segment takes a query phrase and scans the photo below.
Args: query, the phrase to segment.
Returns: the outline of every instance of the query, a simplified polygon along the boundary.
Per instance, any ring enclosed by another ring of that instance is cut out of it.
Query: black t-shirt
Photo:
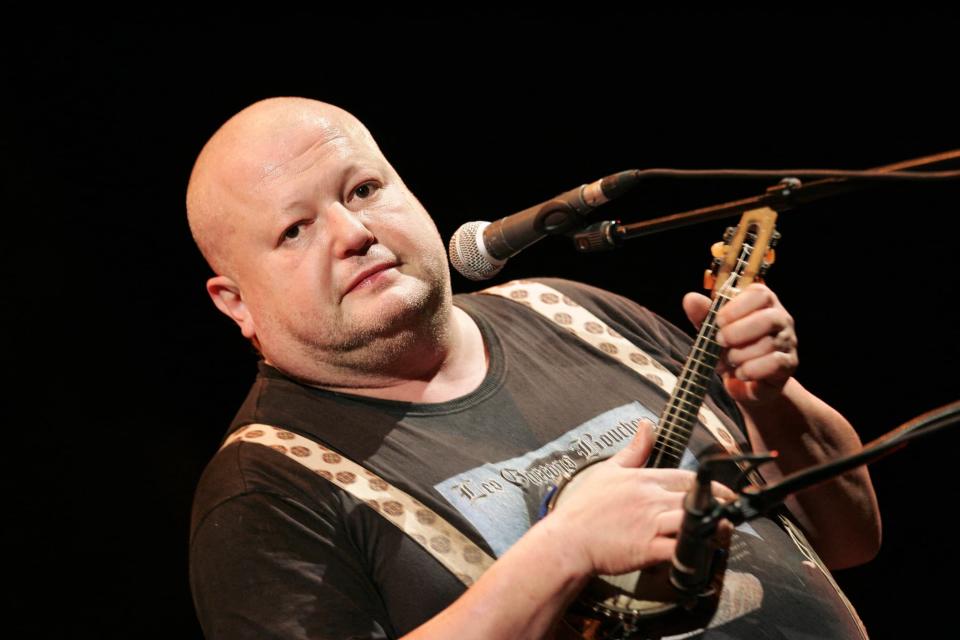
[[[252,422],[270,424],[309,437],[359,463],[435,511],[493,557],[498,557],[530,527],[544,491],[563,466],[550,463],[564,458],[580,464],[624,447],[643,417],[656,422],[668,396],[663,390],[532,310],[496,295],[455,295],[454,303],[476,320],[489,353],[489,371],[478,388],[464,396],[444,403],[422,404],[373,399],[303,386],[261,361],[257,380],[227,433]],[[260,444],[242,442],[220,449],[206,468],[195,495],[190,542],[190,581],[199,618],[207,638],[395,638],[406,634],[450,605],[466,587],[424,549],[370,507],[293,460]],[[731,543],[728,575],[736,575],[744,592],[740,615],[695,637],[720,638],[860,637],[856,622],[836,589],[772,519],[757,519],[738,528]],[[676,375],[692,342],[686,334],[631,300],[586,285],[558,279],[538,279],[581,304]],[[716,377],[707,402],[745,449],[749,449],[741,416]],[[711,436],[700,426],[695,428],[683,466],[693,468],[699,455],[717,448]]]

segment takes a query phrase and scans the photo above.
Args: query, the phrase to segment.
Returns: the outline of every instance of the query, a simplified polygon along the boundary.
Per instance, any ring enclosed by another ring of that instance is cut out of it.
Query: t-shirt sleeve
[[[336,513],[319,513],[285,496],[259,492],[252,492],[232,497],[214,507],[196,527],[190,547],[190,578],[196,610],[205,635],[209,640],[259,638],[307,639],[386,638],[393,635],[375,606],[381,599],[366,574],[353,544],[342,528],[335,525]]]

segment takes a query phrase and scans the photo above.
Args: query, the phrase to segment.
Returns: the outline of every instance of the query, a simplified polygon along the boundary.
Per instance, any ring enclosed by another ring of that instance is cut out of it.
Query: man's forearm
[[[791,378],[786,384],[780,397],[767,403],[738,402],[746,421],[752,445],[758,450],[777,450],[781,453],[775,465],[765,466],[764,476],[771,482],[793,472],[858,451],[862,446],[858,434],[844,417]],[[872,558],[879,549],[881,532],[879,510],[867,468],[860,467],[834,480],[797,494],[787,502],[825,562],[832,568],[841,568],[863,563]]]
[[[448,608],[404,637],[404,640],[417,640],[458,638],[464,640],[488,640],[526,638],[543,638],[550,632],[556,620],[589,579],[564,551],[564,544],[549,517],[535,525],[486,571],[482,577]]]

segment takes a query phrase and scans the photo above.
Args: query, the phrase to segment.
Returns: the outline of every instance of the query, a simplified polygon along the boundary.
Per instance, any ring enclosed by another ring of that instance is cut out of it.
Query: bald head
[[[187,191],[187,214],[192,235],[205,258],[216,273],[236,278],[233,242],[238,230],[256,211],[252,210],[258,192],[276,173],[289,169],[288,164],[309,148],[344,136],[368,144],[379,151],[372,136],[359,120],[349,113],[333,105],[304,98],[282,97],[262,100],[244,109],[231,118],[213,135],[200,152],[192,171]]]

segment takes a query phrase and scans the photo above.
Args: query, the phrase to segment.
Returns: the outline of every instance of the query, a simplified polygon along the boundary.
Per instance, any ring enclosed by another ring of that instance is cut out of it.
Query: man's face
[[[425,322],[423,317],[435,314],[449,296],[449,278],[444,247],[434,223],[370,139],[355,126],[316,128],[285,142],[277,142],[260,167],[261,178],[241,196],[242,223],[235,227],[230,246],[241,294],[254,324],[253,332],[266,359],[281,364],[292,353],[324,358],[353,351],[380,337],[387,337]]]

